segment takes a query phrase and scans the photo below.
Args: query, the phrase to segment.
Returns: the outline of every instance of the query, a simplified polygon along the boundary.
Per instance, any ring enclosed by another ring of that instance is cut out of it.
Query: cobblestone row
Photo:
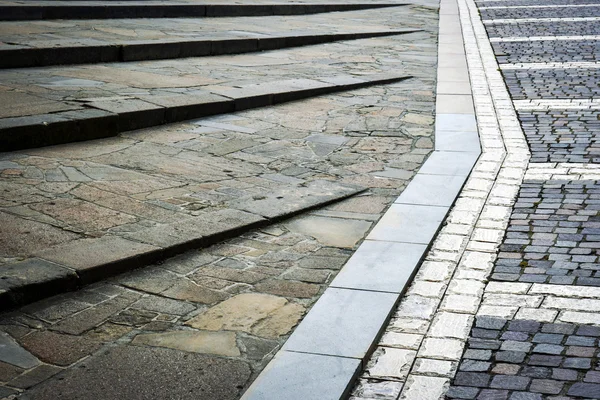
[[[600,248],[600,181],[578,181],[565,183],[558,181],[524,181],[517,202],[514,207],[509,226],[492,275],[491,280],[600,286],[600,264],[598,259]]]
[[[551,62],[595,62],[599,61],[600,53],[600,41],[596,40],[559,41],[553,40],[543,41],[524,42],[496,42],[492,43],[497,59],[499,64],[512,63]]]
[[[491,1],[485,0],[483,1],[476,1],[480,8],[485,7],[498,7],[521,6],[550,5],[568,5],[597,4],[597,0],[517,0],[495,1]]]
[[[514,100],[524,99],[553,98],[588,98],[600,95],[600,86],[597,84],[600,79],[600,69],[559,69],[555,68],[553,69],[525,69],[503,70],[503,74],[510,93]]]
[[[487,31],[490,38],[501,37],[520,37],[543,36],[562,36],[585,35],[596,35],[600,34],[600,25],[586,21],[560,22],[562,23],[537,21],[538,22],[526,22],[511,24],[497,24],[487,26]]]
[[[510,320],[482,316],[477,318],[467,343],[467,347],[454,380],[454,385],[447,393],[448,399],[487,399],[540,400],[546,395],[567,396],[571,398],[598,398],[600,394],[600,374],[598,338],[600,337],[600,328],[591,326],[571,324],[541,323],[533,320]]]
[[[594,7],[564,8],[517,8],[495,9],[485,9],[481,10],[481,16],[483,20],[492,19],[507,19],[530,18],[557,18],[565,16],[565,9],[568,9],[568,15],[570,18],[575,17],[586,17],[600,14],[600,7],[592,6]]]
[[[537,163],[554,162],[596,163],[600,162],[600,144],[597,132],[600,127],[600,110],[566,110],[550,109],[546,111],[527,112],[523,111],[518,113],[523,129],[531,149],[532,155],[531,162]]]

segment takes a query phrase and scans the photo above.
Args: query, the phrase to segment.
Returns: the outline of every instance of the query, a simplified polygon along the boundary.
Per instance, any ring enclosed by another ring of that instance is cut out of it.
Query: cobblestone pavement
[[[2,263],[12,263],[54,245],[56,257],[74,254],[83,262],[120,249],[106,248],[89,252],[64,251],[72,243],[71,251],[83,241],[103,237],[138,237],[140,243],[150,239],[142,234],[154,227],[154,239],[171,240],[166,226],[214,212],[245,207],[244,203],[284,189],[293,192],[316,182],[336,182],[366,189],[362,194],[199,250],[62,295],[43,300],[0,315],[0,398],[49,399],[178,398],[237,399],[278,349],[432,150],[437,23],[437,8],[424,6],[380,14],[386,23],[418,25],[424,31],[397,38],[380,38],[242,56],[129,65],[137,72],[124,81],[111,71],[104,76],[122,84],[102,84],[102,89],[82,83],[97,79],[93,68],[121,69],[113,66],[96,66],[56,92],[28,82],[70,70],[66,68],[0,72],[5,84],[65,97],[120,95],[143,84],[144,72],[157,68],[164,71],[186,64],[195,75],[230,73],[233,80],[248,82],[321,73],[329,68],[366,73],[401,70],[414,77],[406,81],[335,94],[287,104],[126,133],[116,138],[1,154],[2,204]],[[178,93],[186,90],[182,81],[164,93]]]
[[[542,0],[524,1],[460,1],[458,5],[482,144],[483,153],[413,283],[398,308],[352,395],[352,399],[560,399],[600,399],[598,374],[600,281],[596,275],[600,267],[600,173],[597,144],[598,135],[597,64],[600,20],[597,1]]]

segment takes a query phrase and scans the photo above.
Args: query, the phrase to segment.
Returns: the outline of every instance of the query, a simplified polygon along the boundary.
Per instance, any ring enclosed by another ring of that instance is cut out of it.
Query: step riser
[[[0,68],[14,68],[110,62],[122,62],[148,60],[169,59],[192,57],[237,54],[319,44],[345,40],[352,40],[406,34],[416,31],[404,31],[351,33],[343,34],[314,35],[287,37],[235,39],[227,40],[203,40],[186,42],[152,43],[79,47],[40,48],[12,50],[0,50]]]
[[[4,120],[4,127],[0,128],[0,151],[12,151],[116,136],[121,132],[214,115],[261,107],[313,97],[319,95],[402,81],[411,77],[405,76],[341,85],[336,85],[314,88],[283,91],[275,93],[261,93],[229,100],[152,109],[119,114],[106,112],[98,110],[88,110],[96,114],[89,118],[84,115],[78,119],[62,120],[57,114],[29,117],[31,122],[27,121],[28,117],[20,118],[20,125],[6,126],[12,121]]]
[[[0,20],[6,21],[27,20],[72,19],[155,18],[218,17],[260,16],[281,15],[301,15],[342,11],[348,11],[400,6],[405,4],[384,3],[386,4],[323,4],[265,5],[147,5],[112,5],[34,6],[0,6]]]

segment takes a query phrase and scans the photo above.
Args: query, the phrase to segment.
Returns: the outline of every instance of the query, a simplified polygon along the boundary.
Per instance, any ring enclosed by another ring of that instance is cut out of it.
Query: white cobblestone
[[[436,337],[446,337],[466,340],[473,321],[473,316],[468,314],[463,314],[447,312],[439,312],[435,317],[427,336]]]
[[[374,362],[373,365],[367,368],[367,374],[371,377],[382,378],[405,379],[409,371],[416,354],[416,352],[412,350],[399,349],[393,348],[386,348],[382,347],[377,349],[376,354],[378,353]]]
[[[452,361],[439,360],[423,358],[417,358],[412,371],[417,374],[429,375],[438,376],[448,377],[453,376],[454,372],[456,371],[457,363]]]
[[[417,356],[425,358],[430,358],[446,360],[459,360],[462,354],[464,343],[463,341],[457,339],[439,338],[425,338]]]
[[[389,347],[401,348],[414,350],[418,349],[423,339],[423,335],[418,334],[402,333],[390,331],[385,333],[379,343],[380,346]]]
[[[445,378],[414,375],[410,376],[405,385],[400,398],[402,400],[414,400],[437,399],[442,397],[447,390],[449,383],[449,379]]]
[[[548,323],[553,322],[558,314],[558,311],[554,310],[535,308],[526,308],[524,307],[519,309],[515,317],[515,319],[533,320]]]

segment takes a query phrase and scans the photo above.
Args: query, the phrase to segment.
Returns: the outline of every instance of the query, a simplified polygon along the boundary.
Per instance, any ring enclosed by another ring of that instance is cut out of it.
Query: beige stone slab
[[[163,347],[190,352],[208,354],[212,354],[233,357],[241,356],[236,343],[236,336],[234,332],[214,331],[186,331],[177,331],[160,333],[142,334],[138,335],[133,339],[132,343],[138,345],[142,345],[158,347]]]

